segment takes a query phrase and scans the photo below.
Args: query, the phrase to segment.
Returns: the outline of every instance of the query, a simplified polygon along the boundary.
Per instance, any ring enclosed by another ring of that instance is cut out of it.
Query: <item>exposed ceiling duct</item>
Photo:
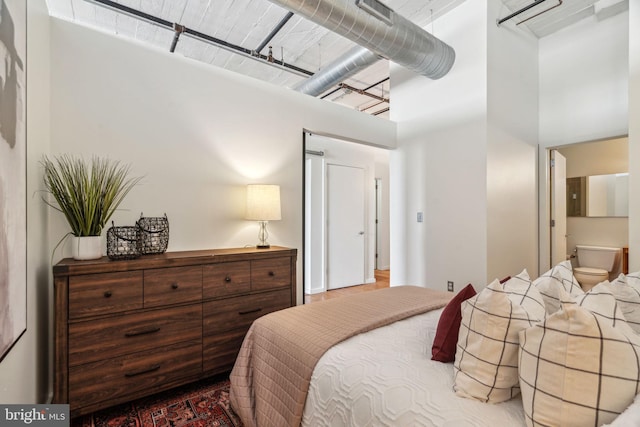
[[[378,61],[381,57],[364,47],[359,46],[355,46],[346,53],[330,63],[311,77],[302,81],[294,87],[295,90],[313,96],[319,96],[328,89],[340,83],[345,79],[349,78]]]
[[[376,0],[270,0],[270,1],[336,33],[379,55],[405,67],[417,73],[436,80],[445,75],[451,68],[455,59],[455,52],[450,46],[430,34],[383,4]],[[341,69],[327,67],[318,73],[339,74]]]

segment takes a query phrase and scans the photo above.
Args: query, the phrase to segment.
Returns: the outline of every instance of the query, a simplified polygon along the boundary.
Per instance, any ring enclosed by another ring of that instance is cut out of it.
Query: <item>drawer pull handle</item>
[[[231,282],[231,280],[232,280],[230,276],[227,275],[224,280],[226,281],[224,282]]]
[[[273,271],[269,271],[268,275],[272,277],[276,275],[275,274]]]
[[[179,288],[179,284],[177,283],[172,283],[172,285],[171,286],[173,290],[174,288],[174,290]]]
[[[143,370],[132,372],[124,373],[125,377],[132,377],[140,375],[158,370],[162,366],[159,364],[155,365],[154,365],[149,368]]]
[[[104,297],[106,298],[110,298],[112,296],[112,292],[110,291],[105,291],[104,293]]]
[[[263,309],[260,308],[258,308],[256,309],[244,311],[240,311],[239,314],[240,315],[244,315],[259,312]]]
[[[131,337],[143,335],[148,334],[155,333],[160,331],[160,327],[154,327],[156,328],[151,328],[144,330],[134,331],[125,333],[125,337]]]

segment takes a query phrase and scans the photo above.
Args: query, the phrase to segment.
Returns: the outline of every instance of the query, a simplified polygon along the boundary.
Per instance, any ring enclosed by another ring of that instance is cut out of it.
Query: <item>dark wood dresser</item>
[[[93,261],[79,261],[64,259],[53,267],[55,294],[54,377],[54,403],[69,403],[72,417],[87,413],[226,371],[232,368],[246,331],[254,320],[261,316],[296,304],[296,249],[273,246],[269,249],[245,248],[171,252],[159,255],[146,255],[134,260],[111,260],[106,257]]]

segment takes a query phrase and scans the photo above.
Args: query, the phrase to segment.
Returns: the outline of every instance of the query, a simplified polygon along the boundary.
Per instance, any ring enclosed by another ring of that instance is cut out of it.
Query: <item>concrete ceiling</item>
[[[314,73],[353,47],[354,43],[295,14],[285,21],[288,11],[266,0],[46,0],[51,15],[111,32],[162,49],[170,50],[176,34],[173,25],[177,24],[207,36],[208,41],[182,33],[175,44],[174,53],[286,87],[292,87],[307,77],[305,72]],[[538,37],[544,37],[566,26],[593,15],[601,19],[628,9],[628,0],[502,0],[504,8],[503,18],[530,5],[537,4],[511,20],[517,24],[525,26]],[[343,86],[334,86],[319,97],[381,117],[388,117],[390,91],[388,60],[381,60],[343,82]],[[430,22],[464,2],[478,0],[383,0],[384,4],[438,37],[437,21],[435,27]],[[127,13],[108,5],[133,9],[135,14]],[[264,46],[270,35],[279,24],[283,25]],[[137,11],[147,15],[148,19],[139,18]],[[270,52],[274,62],[268,60]]]

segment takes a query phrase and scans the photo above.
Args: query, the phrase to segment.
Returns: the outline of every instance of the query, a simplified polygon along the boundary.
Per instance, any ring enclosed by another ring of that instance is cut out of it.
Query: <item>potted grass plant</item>
[[[44,168],[44,181],[46,192],[52,196],[53,200],[44,198],[45,203],[64,214],[71,230],[61,241],[72,233],[72,252],[75,259],[83,260],[100,258],[102,254],[101,235],[103,228],[130,190],[140,181],[141,177],[129,177],[129,166],[123,165],[119,162],[94,156],[90,163],[79,157],[66,155],[50,158],[45,156],[41,162]]]

